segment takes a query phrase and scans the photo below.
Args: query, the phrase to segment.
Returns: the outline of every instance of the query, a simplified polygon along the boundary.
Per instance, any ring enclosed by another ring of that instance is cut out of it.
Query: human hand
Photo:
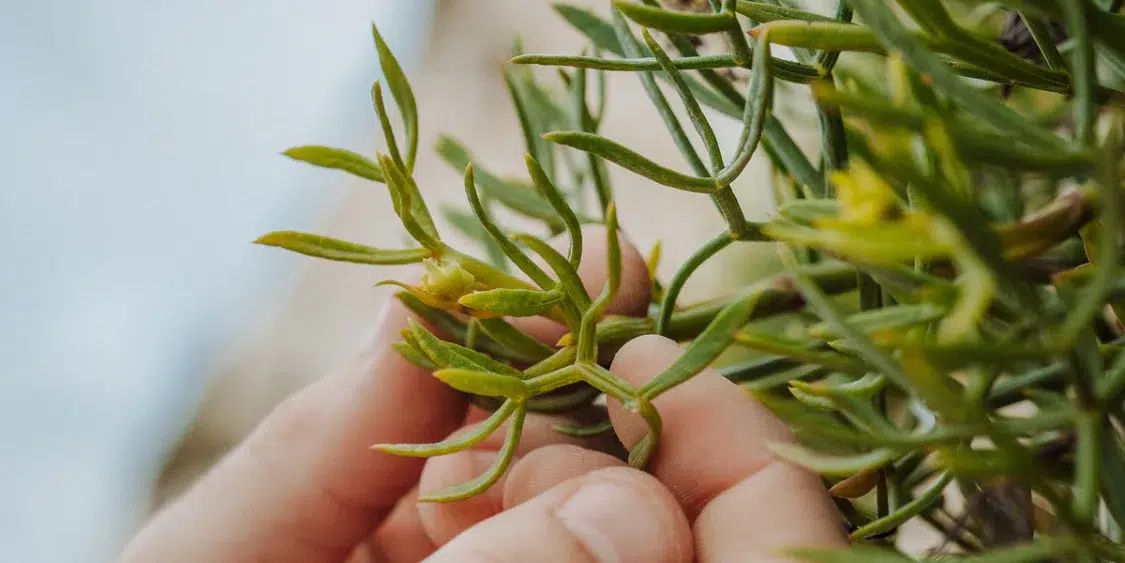
[[[779,550],[789,547],[834,547],[847,542],[834,508],[816,475],[773,459],[764,446],[770,441],[792,440],[791,434],[771,413],[709,369],[654,401],[665,419],[660,446],[646,473],[625,466],[617,440],[577,440],[552,431],[558,417],[528,416],[516,461],[501,482],[479,496],[452,504],[417,504],[418,490],[435,490],[473,478],[490,465],[502,431],[471,450],[427,460],[397,457],[368,449],[372,443],[434,442],[485,416],[456,392],[401,357],[389,346],[407,324],[408,311],[393,301],[371,350],[342,373],[321,380],[283,402],[246,440],[180,498],[156,516],[128,545],[122,560],[129,563],[157,561],[360,563],[419,561],[524,561],[547,558],[552,561],[780,561]],[[650,336],[632,340],[617,353],[610,370],[637,385],[656,375],[679,355],[679,346],[665,338]],[[619,314],[642,314],[649,299],[644,261],[630,244],[623,244],[623,287],[610,310]],[[618,440],[629,448],[646,433],[645,423],[611,400],[608,409]],[[587,248],[580,272],[588,289],[599,291],[605,278],[601,248]],[[521,328],[550,342],[562,329],[542,319],[519,319]]]

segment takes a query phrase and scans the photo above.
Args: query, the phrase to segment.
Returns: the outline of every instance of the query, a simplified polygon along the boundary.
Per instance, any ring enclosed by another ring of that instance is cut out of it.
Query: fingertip
[[[693,554],[691,530],[674,497],[652,476],[626,467],[612,467],[597,470],[566,481],[543,493],[468,530],[436,552],[430,560],[435,562],[477,560],[512,562],[542,559],[545,553],[554,561],[644,561],[671,563],[691,561]]]
[[[618,230],[617,235],[621,253],[621,282],[617,295],[607,308],[607,312],[618,315],[633,316],[644,315],[651,298],[651,289],[646,261],[639,251],[622,230]],[[592,296],[599,294],[606,282],[609,273],[606,244],[606,228],[600,225],[589,225],[583,228],[584,258],[578,268],[578,272],[588,293]]]
[[[682,351],[679,345],[671,339],[655,334],[648,334],[632,339],[621,346],[614,358],[610,369],[614,373],[636,385],[642,384],[653,378],[661,371],[673,363]]]
[[[691,561],[693,557],[693,546],[691,529],[674,496],[655,478],[641,471],[626,467],[611,467],[592,472],[576,480],[581,486],[555,512],[556,517],[597,561],[618,561],[627,560],[669,562]]]
[[[475,496],[453,503],[418,503],[418,513],[422,526],[433,545],[441,546],[472,526],[501,512],[503,508],[503,485],[496,485]],[[497,453],[492,451],[468,450],[428,459],[418,484],[419,491],[424,494],[469,481],[486,472],[495,461]]]
[[[503,509],[510,509],[527,501],[566,481],[604,468],[625,466],[624,462],[611,455],[573,445],[560,444],[544,447],[530,453],[513,466],[505,483],[503,494]]]

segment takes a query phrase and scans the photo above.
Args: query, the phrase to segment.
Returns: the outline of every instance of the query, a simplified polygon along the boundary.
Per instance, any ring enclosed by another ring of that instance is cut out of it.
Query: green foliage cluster
[[[813,13],[784,0],[712,0],[688,10],[623,0],[612,2],[608,18],[562,3],[555,10],[590,42],[582,55],[517,53],[504,75],[526,142],[527,181],[512,181],[489,172],[456,139],[442,138],[435,150],[461,172],[471,213],[447,209],[448,222],[484,244],[485,259],[455,249],[443,239],[413,177],[419,139],[417,107],[405,75],[376,30],[375,40],[386,82],[402,121],[397,134],[377,82],[371,94],[386,139],[386,153],[370,157],[330,147],[294,147],[287,156],[386,185],[399,219],[418,247],[388,250],[298,232],[272,232],[257,241],[320,258],[368,264],[424,263],[426,275],[396,295],[443,337],[415,322],[395,346],[401,354],[494,413],[473,431],[436,444],[383,444],[378,449],[403,456],[436,456],[467,449],[509,422],[505,445],[487,474],[421,500],[447,503],[477,494],[495,482],[510,463],[527,413],[574,411],[606,394],[644,418],[651,431],[629,454],[630,465],[643,468],[659,445],[661,417],[652,400],[696,375],[732,346],[759,352],[757,359],[719,369],[796,429],[800,444],[776,446],[775,455],[823,475],[857,546],[852,551],[802,554],[816,561],[902,561],[904,556],[890,549],[895,531],[908,520],[923,519],[947,538],[942,553],[958,552],[974,561],[1125,560],[1120,544],[1125,517],[1125,358],[1120,317],[1125,298],[1121,266],[1122,202],[1120,174],[1125,116],[1117,106],[1125,79],[1125,19],[1116,0],[840,0],[832,14]],[[677,189],[709,196],[727,227],[688,258],[666,284],[653,278],[653,302],[646,318],[606,315],[622,277],[609,163],[645,177],[655,190]],[[687,165],[664,166],[598,132],[606,113],[605,72],[634,72]],[[680,290],[701,264],[731,244],[775,244],[786,272],[696,305],[678,304]],[[686,343],[682,358],[639,389],[599,365],[599,352],[653,332]],[[777,216],[764,223],[748,222],[731,188],[760,148],[774,170]],[[821,145],[811,156],[794,142],[774,106],[775,91],[808,87],[819,125]],[[578,279],[584,223],[606,225],[610,279],[598,295],[589,295]],[[496,205],[543,223],[547,235],[569,234],[565,255],[532,234],[510,234],[492,219]],[[570,334],[553,347],[539,342],[504,319],[542,315],[567,326]],[[741,121],[742,131],[732,154],[723,154],[710,120],[718,115]],[[545,86],[526,65],[555,66],[562,88]],[[760,325],[786,315],[801,329],[782,337]],[[558,431],[586,437],[612,430],[606,422]],[[943,500],[954,488],[967,499],[965,511],[956,514]],[[724,45],[719,54],[699,54],[704,39]],[[749,73],[745,85],[730,70]]]

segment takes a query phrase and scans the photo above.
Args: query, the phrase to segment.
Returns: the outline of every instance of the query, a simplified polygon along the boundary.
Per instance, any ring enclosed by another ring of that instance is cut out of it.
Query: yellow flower
[[[901,210],[898,205],[894,191],[871,167],[861,160],[852,160],[847,171],[835,171],[830,178],[836,189],[838,199],[841,205],[840,221],[856,224],[874,225],[899,214]]]

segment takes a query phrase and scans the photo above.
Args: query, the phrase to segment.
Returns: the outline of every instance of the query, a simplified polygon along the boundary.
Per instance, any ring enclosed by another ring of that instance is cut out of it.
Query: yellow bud
[[[426,293],[442,300],[454,302],[461,297],[471,292],[475,283],[475,277],[456,262],[428,259],[423,262],[426,270],[419,283],[419,288]]]
[[[862,161],[854,161],[849,164],[848,172],[838,171],[833,173],[831,179],[837,190],[838,198],[841,204],[841,219],[848,222],[873,225],[897,213],[898,207],[893,190],[878,174]]]

